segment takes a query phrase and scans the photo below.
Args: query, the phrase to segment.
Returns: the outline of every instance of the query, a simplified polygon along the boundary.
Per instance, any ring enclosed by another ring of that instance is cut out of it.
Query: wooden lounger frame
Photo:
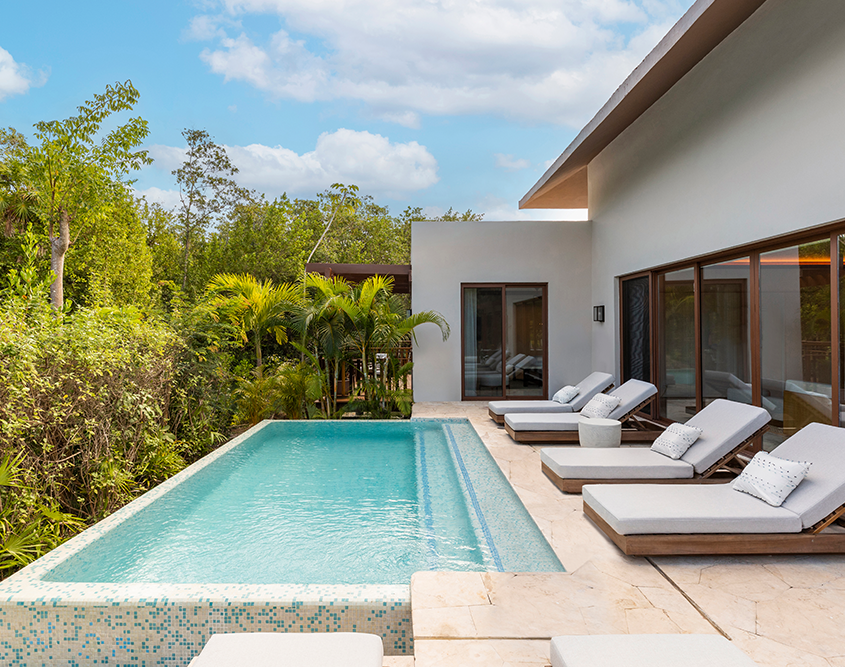
[[[626,555],[639,556],[702,555],[814,554],[823,553],[845,553],[845,532],[821,532],[845,513],[845,505],[841,506],[818,523],[800,533],[736,534],[675,534],[621,535],[614,530],[590,507],[584,502],[584,512]]]
[[[542,469],[545,475],[562,491],[566,493],[581,493],[583,484],[615,484],[626,483],[630,484],[647,483],[657,484],[714,483],[724,483],[724,478],[713,478],[714,474],[720,471],[730,472],[735,475],[739,473],[744,466],[744,462],[737,460],[737,467],[728,467],[732,460],[736,459],[755,439],[763,435],[769,428],[768,424],[762,427],[739,444],[727,454],[701,474],[696,474],[691,478],[651,478],[637,479],[629,478],[593,479],[565,479],[560,477],[543,462]]]
[[[499,415],[495,413],[488,407],[488,413],[491,419],[496,423],[500,425],[505,425],[505,415]],[[612,380],[609,385],[599,390],[597,393],[603,393],[611,391],[615,388],[615,384]]]
[[[619,420],[626,426],[628,421],[633,428],[623,427],[621,441],[646,443],[654,440],[663,432],[663,427],[649,420],[638,421],[632,417],[654,399],[654,394],[624,414]],[[575,444],[579,443],[579,433],[577,429],[564,431],[514,431],[509,424],[505,423],[505,429],[512,439],[519,443],[566,443]],[[579,414],[577,413],[562,413],[566,414]]]

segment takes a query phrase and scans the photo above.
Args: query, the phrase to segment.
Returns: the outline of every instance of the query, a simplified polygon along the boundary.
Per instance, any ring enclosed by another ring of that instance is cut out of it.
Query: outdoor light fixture
[[[593,307],[593,322],[605,322],[605,309],[604,305],[598,305]]]

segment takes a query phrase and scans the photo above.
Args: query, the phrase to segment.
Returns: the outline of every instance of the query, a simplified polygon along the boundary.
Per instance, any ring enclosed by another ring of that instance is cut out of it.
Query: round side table
[[[617,420],[595,418],[581,417],[578,426],[580,446],[585,447],[619,447],[621,444],[621,422]]]

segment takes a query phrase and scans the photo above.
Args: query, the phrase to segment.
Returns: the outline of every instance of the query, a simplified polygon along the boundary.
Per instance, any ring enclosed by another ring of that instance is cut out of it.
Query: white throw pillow
[[[751,461],[733,483],[733,489],[759,498],[773,506],[780,506],[788,496],[808,474],[810,466],[810,462],[794,461],[773,456],[765,452],[758,452]]]
[[[556,392],[552,398],[552,400],[562,404],[569,403],[580,392],[580,388],[577,386],[565,386]]]
[[[621,402],[621,398],[615,396],[604,394],[595,394],[590,400],[582,409],[579,415],[590,418],[607,418]]]
[[[651,449],[656,452],[676,460],[680,458],[699,437],[702,433],[701,429],[683,424],[677,423],[672,423],[665,430],[652,444]]]

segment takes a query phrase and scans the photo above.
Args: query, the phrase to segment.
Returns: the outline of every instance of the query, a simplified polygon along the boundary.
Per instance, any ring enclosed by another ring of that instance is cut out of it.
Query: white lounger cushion
[[[507,413],[504,421],[515,431],[577,431],[580,417],[579,413],[559,414],[513,414]],[[609,393],[622,399],[620,405],[610,413],[608,419],[619,419],[628,413],[658,391],[653,384],[637,380],[631,379]]]
[[[497,415],[517,414],[573,413],[572,404],[563,404],[550,400],[523,400],[503,401],[492,401],[487,404],[490,411]]]
[[[687,425],[702,429],[702,434],[680,459],[693,465],[697,473],[701,474],[721,459],[734,448],[768,423],[771,417],[768,411],[762,408],[717,398],[688,421]]]
[[[191,662],[190,667],[231,667],[241,665],[252,667],[336,667],[340,665],[347,667],[383,667],[383,647],[381,638],[375,635],[360,633],[268,633],[248,633],[216,634],[212,636],[200,654]]]
[[[753,533],[797,533],[802,531],[801,517],[785,507],[772,507],[760,499],[735,491],[730,483],[695,485],[650,484],[588,485],[583,487],[583,500],[618,533],[624,535],[647,534]]]
[[[578,411],[596,394],[610,386],[613,382],[613,376],[607,373],[594,372],[578,384],[580,391],[571,402],[564,404],[549,400],[490,401],[487,406],[493,414],[502,415],[513,413],[518,414],[547,413],[569,413]]]
[[[628,447],[616,448],[553,447],[541,449],[541,461],[559,477],[563,479],[684,479],[694,477],[694,467],[682,460],[674,460],[649,449]]]
[[[756,663],[721,635],[708,635],[672,634],[668,635],[611,635],[559,636],[551,639],[550,655],[552,667],[755,667]]]
[[[808,475],[801,483],[786,499],[781,507],[800,515],[803,527],[808,528],[824,518],[845,503],[845,429],[827,425],[813,423],[804,427],[785,441],[771,452],[775,456],[787,459],[807,461],[812,464]]]

